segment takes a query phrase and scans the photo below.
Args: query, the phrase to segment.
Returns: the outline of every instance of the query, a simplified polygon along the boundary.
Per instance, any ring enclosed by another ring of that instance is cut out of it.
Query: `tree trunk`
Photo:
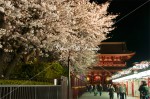
[[[22,53],[21,55],[21,51],[17,51],[19,52],[15,54],[12,60],[7,67],[5,75],[5,79],[9,79],[10,76],[15,67],[19,61],[21,57]],[[36,51],[32,51],[22,57],[25,58],[22,60],[26,63],[35,52]],[[38,51],[37,50],[37,52],[38,52]]]
[[[8,64],[5,75],[5,77],[4,75],[5,79],[9,79],[10,76],[15,67],[20,59],[21,54],[20,56],[20,54],[15,54],[13,60]]]
[[[3,75],[4,77],[4,71],[3,73],[5,66],[6,68],[6,64],[7,65],[5,61],[7,60],[5,60],[7,56],[7,55],[2,49],[0,52],[1,56],[0,57],[0,79]]]
[[[11,61],[9,63],[6,69],[5,76],[4,74],[5,79],[9,79],[10,76],[15,67],[20,59],[23,51],[24,51],[25,48],[22,46],[19,47],[19,49],[18,47],[14,53],[14,56],[13,56]]]
[[[2,61],[3,56],[3,52],[0,52],[1,56],[0,57],[0,79],[3,74],[3,59]]]

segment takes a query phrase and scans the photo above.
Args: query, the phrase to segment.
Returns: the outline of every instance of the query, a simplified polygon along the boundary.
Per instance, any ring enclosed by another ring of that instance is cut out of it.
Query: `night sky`
[[[138,62],[146,60],[150,60],[150,24],[150,0],[112,0],[112,1],[108,10],[111,13],[118,13],[119,15],[116,20],[116,21],[117,23],[114,26],[117,28],[111,32],[112,33],[107,36],[112,37],[109,39],[105,41],[117,42],[120,41],[126,42],[128,50],[135,52],[136,52],[136,55],[128,62],[128,66],[131,67],[133,62]],[[125,17],[124,16],[128,14],[129,12],[133,12],[132,13]],[[99,2],[105,1],[103,0],[96,0]],[[121,20],[120,20],[123,16],[124,18]],[[149,1],[148,3],[144,3],[148,1]],[[120,21],[118,22],[117,22],[119,19]],[[138,8],[137,10],[134,9]],[[131,11],[135,10],[134,12]],[[142,5],[143,3],[143,7]],[[139,7],[140,6],[142,7]]]

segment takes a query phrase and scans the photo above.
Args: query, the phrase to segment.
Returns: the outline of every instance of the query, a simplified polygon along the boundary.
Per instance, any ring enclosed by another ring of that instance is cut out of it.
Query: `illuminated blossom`
[[[95,51],[89,50],[85,50],[85,48],[97,48],[97,46],[101,41],[105,40],[108,33],[115,28],[111,26],[114,24],[113,19],[115,19],[117,15],[108,14],[107,9],[109,6],[109,2],[99,5],[95,3],[91,3],[87,0],[0,0],[0,12],[4,14],[2,20],[4,25],[0,27],[0,48],[3,48],[5,52],[17,52],[18,49],[22,48],[20,55],[27,54],[32,51],[38,50],[40,56],[47,55],[46,51],[47,52],[51,51],[55,51],[61,53],[60,60],[67,60],[68,51],[72,51],[71,57],[71,61],[82,69],[83,68],[90,65],[92,63],[95,56]],[[63,48],[69,50],[60,50]]]

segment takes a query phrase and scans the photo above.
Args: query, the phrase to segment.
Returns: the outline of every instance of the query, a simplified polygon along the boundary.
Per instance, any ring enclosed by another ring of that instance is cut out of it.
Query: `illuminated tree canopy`
[[[48,56],[47,52],[52,51],[61,53],[60,60],[66,60],[67,56],[68,50],[73,51],[71,56],[72,62],[80,67],[90,65],[93,60],[94,51],[85,49],[90,48],[96,48],[101,41],[106,39],[106,35],[115,28],[111,26],[114,24],[113,20],[118,16],[107,13],[107,9],[109,6],[109,2],[99,5],[95,3],[91,3],[87,0],[0,0],[0,47],[3,52],[8,53],[15,53],[15,57],[24,57],[33,53],[35,53],[31,55]],[[79,48],[78,51],[74,49]],[[11,61],[15,60],[14,57]],[[64,49],[69,49],[67,50],[61,50]]]

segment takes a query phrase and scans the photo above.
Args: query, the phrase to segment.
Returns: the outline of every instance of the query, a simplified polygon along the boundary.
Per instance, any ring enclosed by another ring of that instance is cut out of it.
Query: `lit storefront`
[[[127,94],[130,95],[134,96],[138,96],[140,95],[138,90],[140,85],[141,85],[141,81],[143,81],[143,80],[147,82],[149,88],[150,90],[150,62],[144,61],[140,62],[142,63],[135,63],[135,66],[131,67],[133,68],[129,68],[125,70],[124,70],[121,72],[115,75],[113,75],[112,80],[113,78],[113,83],[121,83],[126,84],[127,88]]]

